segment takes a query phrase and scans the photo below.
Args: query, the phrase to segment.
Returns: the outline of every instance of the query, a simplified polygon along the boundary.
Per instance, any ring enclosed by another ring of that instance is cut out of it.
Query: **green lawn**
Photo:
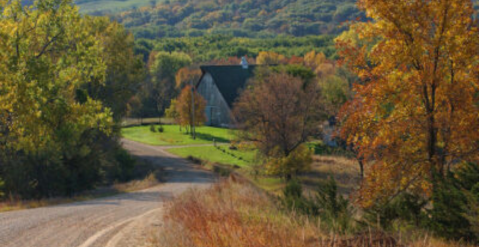
[[[245,150],[229,150],[228,146],[225,145],[218,148],[211,146],[193,147],[171,148],[167,151],[184,158],[191,156],[205,161],[227,165],[236,165],[240,167],[240,169],[235,170],[257,186],[276,194],[280,194],[285,185],[285,181],[278,177],[269,177],[260,175],[256,177],[252,174],[253,165],[259,163],[256,159],[256,151],[251,149]]]
[[[187,158],[188,156],[192,156],[209,162],[225,164],[230,165],[236,165],[242,167],[246,167],[254,163],[255,157],[255,151],[249,150],[231,150],[226,146],[215,147],[211,146],[205,146],[201,147],[195,147],[173,148],[167,150],[170,152],[181,157]]]
[[[274,193],[281,193],[285,184],[284,180],[278,177],[272,177],[260,175],[255,176],[256,164],[261,163],[256,160],[256,150],[248,149],[230,150],[228,145],[220,145],[218,147],[210,146],[173,147],[168,149],[168,152],[187,159],[190,156],[212,163],[218,163],[231,166],[235,165],[240,167],[237,172],[250,179],[253,183],[262,188]],[[343,149],[327,147],[319,141],[315,141],[307,143],[308,147],[314,150],[316,155],[312,167],[312,171],[300,175],[299,177],[306,189],[315,188],[322,181],[333,173],[338,182],[341,192],[347,194],[357,185],[357,162],[351,158],[351,154]],[[197,128],[198,137],[195,141],[188,135],[179,131],[178,125],[163,125],[164,129],[164,133],[154,132],[150,132],[150,126],[140,126],[123,128],[122,133],[125,138],[136,141],[152,145],[165,146],[178,146],[196,144],[212,144],[214,138],[217,143],[227,143],[234,139],[235,134],[233,130],[205,126]],[[159,129],[156,124],[155,129]]]
[[[164,133],[154,132],[150,131],[150,126],[140,126],[125,128],[122,129],[122,134],[125,138],[151,145],[164,146],[177,146],[195,144],[213,144],[213,139],[220,143],[229,143],[234,137],[234,131],[229,129],[210,127],[205,126],[196,128],[197,137],[195,141],[190,135],[185,134],[185,132],[180,132],[178,125],[163,125],[164,129]],[[158,129],[157,125],[154,129]]]

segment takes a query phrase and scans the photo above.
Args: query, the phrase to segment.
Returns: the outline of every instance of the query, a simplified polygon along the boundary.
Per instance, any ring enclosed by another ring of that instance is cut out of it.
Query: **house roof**
[[[218,89],[222,95],[229,107],[232,108],[235,101],[239,95],[239,91],[244,88],[246,83],[254,74],[255,65],[249,65],[247,69],[245,69],[240,65],[216,65],[212,66],[200,66],[203,74],[209,73],[212,77]]]

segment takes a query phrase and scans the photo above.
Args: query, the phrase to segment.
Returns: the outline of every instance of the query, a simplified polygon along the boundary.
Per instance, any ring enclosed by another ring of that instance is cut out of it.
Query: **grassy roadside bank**
[[[113,196],[119,194],[142,190],[158,185],[163,181],[161,168],[158,167],[143,160],[136,158],[136,165],[134,169],[132,179],[126,182],[114,182],[113,184],[101,186],[94,190],[85,192],[72,197],[50,198],[38,200],[21,200],[17,198],[10,197],[0,202],[0,213],[4,212],[27,209],[57,205],[61,204],[85,201],[105,197]]]
[[[397,247],[401,246],[420,247],[470,247],[474,246],[456,242],[447,242],[430,236],[426,234],[422,235],[412,233],[406,230],[402,233],[387,233],[370,227],[354,233],[334,233],[328,224],[316,219],[304,216],[281,206],[278,199],[251,185],[237,180],[228,179],[221,181],[206,191],[192,190],[173,200],[166,208],[163,227],[150,236],[150,245],[158,247],[212,247],[242,246],[305,247]]]

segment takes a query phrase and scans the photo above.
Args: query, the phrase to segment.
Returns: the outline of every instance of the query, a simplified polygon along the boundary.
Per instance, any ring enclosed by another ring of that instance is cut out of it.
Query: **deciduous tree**
[[[178,111],[177,110],[177,99],[172,99],[170,103],[170,104],[169,108],[166,109],[165,114],[166,117],[169,118],[173,119],[175,122],[176,123],[180,125],[180,129],[181,128],[180,121],[180,116]]]
[[[284,72],[280,73],[276,73],[266,72],[266,74],[258,72],[257,77],[249,84],[235,104],[234,109],[234,115],[237,121],[237,126],[242,132],[241,136],[244,140],[253,142],[264,156],[276,159],[279,166],[286,166],[275,169],[288,178],[301,169],[291,161],[306,155],[303,154],[293,154],[294,158],[287,158],[293,153],[313,134],[318,130],[321,110],[321,106],[319,100],[319,92],[317,84],[312,82],[304,82],[301,78],[292,76]],[[301,167],[307,167],[307,165],[301,164]],[[286,162],[279,162],[282,160]]]
[[[191,58],[187,54],[178,52],[174,52],[170,53],[166,52],[158,52],[155,57],[155,59],[150,70],[151,77],[151,81],[150,88],[151,98],[155,100],[157,107],[158,115],[162,114],[170,102],[171,99],[175,98],[178,94],[175,87],[175,77],[177,72],[182,68],[191,64],[192,62]]]
[[[186,67],[179,69],[175,76],[176,84],[176,88],[180,89],[185,87],[185,86],[189,84],[198,82],[202,74],[201,70],[197,68],[193,68]]]
[[[348,142],[357,146],[361,157],[367,162],[366,177],[361,187],[359,200],[363,206],[369,206],[378,201],[383,201],[405,190],[431,192],[434,188],[435,181],[442,180],[445,174],[455,163],[468,161],[478,163],[479,159],[479,96],[479,31],[471,18],[474,12],[471,0],[403,1],[371,0],[359,0],[358,5],[375,21],[356,24],[352,27],[358,34],[360,39],[377,42],[370,50],[366,45],[359,47],[347,42],[338,43],[346,62],[360,78],[361,83],[354,85],[354,98],[344,108],[342,115],[343,128],[342,135]]]
[[[179,122],[181,126],[186,127],[187,133],[189,130],[193,131],[192,127],[202,125],[206,120],[205,112],[206,102],[204,99],[196,90],[193,93],[193,86],[188,85],[184,88],[183,88],[176,102],[177,110],[179,117]],[[194,96],[194,115],[193,112],[193,94]]]
[[[112,112],[97,100],[92,98],[81,89],[91,81],[102,82],[106,75],[106,67],[102,52],[103,48],[97,37],[90,32],[89,22],[79,14],[76,7],[69,0],[37,0],[30,6],[22,6],[21,1],[0,1],[0,176],[4,176],[6,189],[11,192],[26,196],[47,196],[69,194],[79,190],[91,188],[100,177],[99,150],[91,148],[95,137],[112,133]]]
[[[324,100],[324,104],[326,109],[327,114],[330,116],[335,116],[339,113],[340,109],[351,97],[351,89],[347,79],[337,76],[333,75],[321,80],[320,80],[319,84],[321,88],[321,94]]]
[[[285,56],[274,52],[266,51],[260,51],[256,59],[256,63],[258,64],[265,65],[277,65],[286,61],[286,57]]]
[[[141,57],[134,54],[134,38],[132,34],[126,31],[124,27],[116,22],[110,22],[109,18],[105,17],[85,17],[89,25],[91,33],[97,37],[103,48],[102,53],[102,59],[106,66],[106,76],[104,81],[92,82],[85,86],[90,96],[95,99],[102,101],[104,105],[110,108],[116,121],[120,121],[125,115],[127,111],[127,101],[138,91],[141,82],[145,80],[146,71]]]

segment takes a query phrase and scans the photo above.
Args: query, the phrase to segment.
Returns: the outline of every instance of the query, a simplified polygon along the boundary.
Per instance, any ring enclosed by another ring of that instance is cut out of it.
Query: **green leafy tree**
[[[134,55],[134,38],[132,34],[126,31],[124,27],[116,22],[110,22],[109,18],[105,17],[86,17],[86,20],[89,24],[91,34],[96,36],[103,48],[102,59],[106,66],[106,75],[105,80],[90,83],[84,87],[88,90],[88,94],[93,98],[102,101],[104,105],[110,108],[116,121],[120,121],[126,114],[128,100],[138,91],[140,84],[145,78],[145,69],[141,57]]]
[[[176,97],[178,93],[175,87],[175,76],[180,69],[189,65],[192,63],[192,59],[185,53],[175,52],[170,53],[166,52],[158,52],[154,58],[154,60],[150,69],[151,78],[150,91],[151,92],[150,96],[156,103],[157,111],[159,116],[162,114],[172,99]]]
[[[180,115],[178,111],[177,110],[177,99],[172,99],[170,103],[170,105],[168,109],[166,109],[165,114],[166,117],[169,118],[174,119],[174,120],[178,125],[179,123],[179,119]]]
[[[350,99],[351,95],[351,88],[347,80],[338,76],[333,75],[326,78],[320,81],[320,85],[323,99],[329,115],[334,116],[338,113],[341,107]]]
[[[111,133],[112,113],[99,102],[81,91],[82,87],[92,81],[102,82],[106,75],[106,66],[103,57],[103,48],[97,37],[90,32],[89,22],[79,14],[76,7],[68,0],[35,1],[32,6],[22,6],[20,1],[0,1],[0,99],[0,154],[1,161],[0,176],[4,177],[6,190],[29,196],[41,195],[45,196],[72,193],[76,190],[90,187],[93,181],[97,180],[100,172],[94,161],[98,154],[88,147],[92,135],[107,135]],[[67,163],[75,160],[79,161],[76,166]]]

